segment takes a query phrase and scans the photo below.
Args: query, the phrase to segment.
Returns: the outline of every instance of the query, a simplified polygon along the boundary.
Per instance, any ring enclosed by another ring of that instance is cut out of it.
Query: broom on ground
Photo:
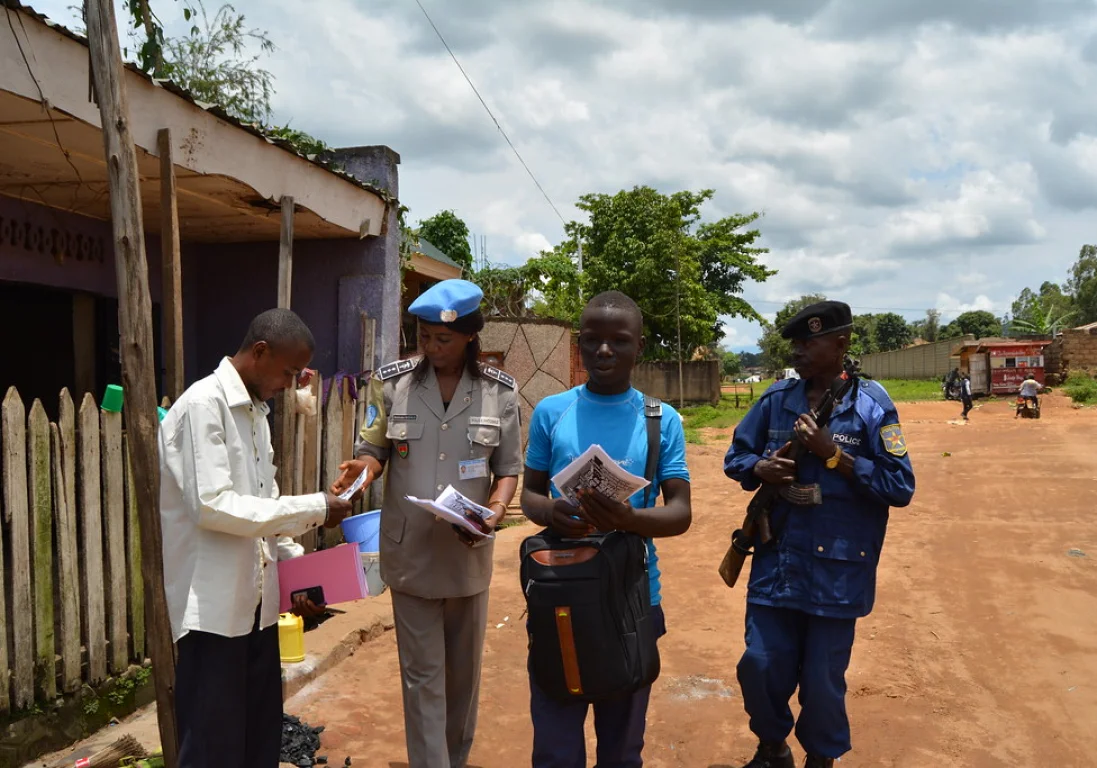
[[[87,768],[117,768],[123,758],[131,757],[142,758],[147,756],[147,752],[133,735],[127,735],[120,738],[108,747],[90,757],[87,763]]]

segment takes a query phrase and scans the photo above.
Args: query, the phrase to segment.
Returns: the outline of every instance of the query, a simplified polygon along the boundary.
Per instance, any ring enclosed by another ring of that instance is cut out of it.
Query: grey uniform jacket
[[[444,409],[434,368],[421,357],[382,366],[369,381],[366,415],[356,447],[356,455],[368,454],[386,463],[381,521],[381,576],[393,590],[428,599],[471,596],[487,589],[491,581],[493,541],[470,548],[461,542],[449,524],[405,500],[406,495],[434,499],[448,484],[478,503],[486,504],[493,476],[518,476],[522,467],[519,409],[512,376],[485,365],[479,379],[464,372],[448,408]],[[424,377],[415,373],[420,365],[425,366]]]

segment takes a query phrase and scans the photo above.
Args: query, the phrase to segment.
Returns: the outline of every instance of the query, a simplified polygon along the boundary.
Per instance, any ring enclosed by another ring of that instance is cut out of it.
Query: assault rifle
[[[742,526],[732,534],[731,544],[719,567],[719,573],[729,587],[735,586],[747,556],[752,554],[755,537],[761,546],[768,546],[775,540],[769,517],[780,497],[794,504],[803,506],[818,505],[822,502],[821,492],[818,485],[779,485],[763,483],[751,500]],[[825,427],[829,421],[835,406],[850,391],[861,376],[857,361],[847,357],[844,362],[842,374],[834,380],[817,407],[810,414],[820,428]],[[798,462],[803,452],[803,445],[793,438],[786,457]]]

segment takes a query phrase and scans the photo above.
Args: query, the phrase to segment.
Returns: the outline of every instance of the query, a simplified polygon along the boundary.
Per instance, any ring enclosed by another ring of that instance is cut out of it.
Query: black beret
[[[828,334],[852,329],[852,309],[845,303],[834,301],[824,301],[804,308],[791,319],[783,328],[781,334],[784,339],[808,339]]]

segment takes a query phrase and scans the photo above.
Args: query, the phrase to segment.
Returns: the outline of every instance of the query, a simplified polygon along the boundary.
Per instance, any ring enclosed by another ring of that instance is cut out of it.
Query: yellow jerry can
[[[304,640],[304,627],[302,618],[293,614],[280,614],[278,625],[280,656],[282,663],[298,663],[304,661],[305,657]]]

